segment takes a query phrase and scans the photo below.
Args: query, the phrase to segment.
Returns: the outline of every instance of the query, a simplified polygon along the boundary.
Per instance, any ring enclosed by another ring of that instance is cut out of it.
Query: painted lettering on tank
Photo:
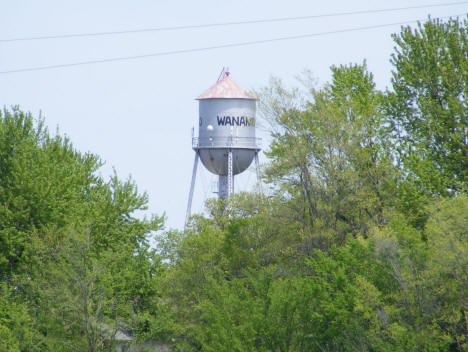
[[[217,116],[218,127],[219,126],[224,126],[225,124],[225,116],[219,117],[221,116]]]
[[[239,126],[254,127],[255,125],[255,118],[253,117],[239,116],[217,116],[217,120],[218,126],[235,126],[233,125]]]

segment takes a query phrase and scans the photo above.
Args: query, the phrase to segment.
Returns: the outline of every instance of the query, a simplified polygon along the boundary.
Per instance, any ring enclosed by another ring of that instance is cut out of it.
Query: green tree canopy
[[[389,95],[390,103],[389,113],[395,133],[394,142],[397,146],[406,170],[416,177],[423,188],[432,193],[443,194],[455,194],[467,186],[468,178],[468,106],[467,102],[468,92],[468,20],[451,19],[447,21],[436,19],[430,19],[416,28],[404,27],[400,33],[393,36],[396,46],[391,61],[394,67],[392,82],[393,90]]]
[[[11,110],[4,109],[0,116],[0,275],[6,287],[3,292],[13,312],[24,321],[22,327],[18,327],[19,320],[1,324],[1,334],[12,341],[11,346],[17,346],[23,351],[43,350],[68,351],[73,349],[95,351],[108,347],[113,338],[112,332],[121,329],[136,337],[144,333],[144,325],[154,321],[155,317],[147,314],[148,307],[158,308],[158,282],[161,272],[160,261],[153,251],[149,249],[149,239],[153,232],[162,228],[163,217],[136,218],[134,212],[146,209],[147,195],[139,193],[133,180],[121,181],[115,174],[107,183],[97,172],[102,164],[97,156],[76,151],[69,140],[58,135],[51,137],[42,120],[35,122],[32,116],[15,108]],[[9,313],[2,312],[0,318],[8,317]]]

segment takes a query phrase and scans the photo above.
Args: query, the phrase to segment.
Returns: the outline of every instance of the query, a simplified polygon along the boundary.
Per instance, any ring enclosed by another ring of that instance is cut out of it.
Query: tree
[[[267,100],[265,112],[271,114],[272,124],[276,127],[272,133],[273,141],[267,154],[271,161],[265,170],[267,181],[276,183],[283,194],[287,194],[290,206],[296,208],[296,214],[301,214],[305,232],[317,234],[316,245],[326,248],[333,243],[344,243],[347,234],[366,233],[369,226],[383,222],[385,210],[391,203],[390,194],[395,181],[395,173],[390,154],[386,148],[388,130],[381,112],[383,104],[382,94],[376,91],[372,76],[363,65],[332,67],[333,81],[320,90],[313,89],[308,101],[302,102],[299,94],[295,91],[285,93],[285,89],[277,84],[263,91]]]
[[[26,307],[26,317],[35,317],[30,325],[13,322],[2,326],[2,334],[7,338],[16,338],[27,333],[35,338],[18,338],[18,346],[23,350],[69,350],[73,347],[80,350],[110,349],[103,341],[112,340],[112,332],[119,328],[129,330],[136,338],[144,334],[146,320],[155,326],[164,318],[157,311],[158,303],[155,277],[161,274],[161,265],[157,255],[147,247],[152,232],[161,229],[163,217],[138,218],[134,216],[135,211],[145,210],[148,195],[139,193],[135,183],[130,179],[124,182],[115,175],[106,183],[96,172],[102,164],[97,156],[76,151],[69,140],[58,135],[50,136],[42,121],[35,122],[32,116],[15,108],[11,111],[4,109],[0,123],[0,276],[10,295],[13,306]],[[128,273],[134,270],[139,274],[129,278]]]
[[[0,210],[0,272],[11,275],[28,263],[29,258],[23,255],[25,248],[34,235],[40,236],[42,230],[47,227],[63,227],[78,217],[83,217],[85,209],[82,205],[89,199],[89,195],[99,182],[98,178],[94,174],[101,164],[96,156],[89,154],[83,155],[75,151],[69,140],[60,136],[51,137],[40,119],[35,127],[33,117],[16,108],[11,112],[5,109],[0,122],[0,202],[2,206]]]
[[[435,204],[430,210],[431,214],[426,227],[426,234],[429,246],[428,267],[425,277],[432,289],[431,303],[433,307],[433,322],[437,325],[451,337],[451,349],[457,351],[466,351],[468,347],[468,248],[468,198],[465,194],[451,199],[445,199]]]
[[[11,352],[29,351],[34,352],[43,351],[45,346],[42,335],[37,331],[35,317],[29,313],[27,305],[19,300],[15,288],[9,287],[8,283],[2,282],[0,285],[0,351]]]
[[[467,218],[468,204],[466,195],[462,194],[456,197],[441,199],[428,206],[428,219],[423,230],[413,227],[407,218],[400,215],[393,218],[386,226],[374,230],[371,240],[375,249],[376,260],[387,266],[397,286],[394,290],[385,292],[388,320],[394,326],[391,330],[393,338],[408,350],[438,350],[465,351],[468,337],[466,313],[468,298],[466,290],[468,281],[467,260],[468,241],[467,236]]]
[[[438,19],[430,19],[423,24],[419,23],[418,28],[404,27],[400,33],[393,35],[396,46],[391,61],[395,69],[392,80],[393,92],[389,94],[389,113],[394,132],[394,143],[397,147],[397,151],[408,175],[416,178],[419,189],[433,194],[454,195],[466,188],[468,180],[468,106],[467,102],[468,92],[468,20],[451,19],[445,22]]]
[[[47,339],[52,349],[59,351],[82,351],[95,352],[103,350],[106,343],[112,342],[113,338],[117,329],[112,312],[115,307],[115,302],[110,293],[111,287],[98,284],[106,274],[105,268],[108,262],[97,258],[92,249],[91,233],[84,228],[75,230],[71,229],[66,235],[67,239],[53,255],[51,259],[41,264],[41,272],[34,276],[39,287],[38,293],[42,301],[41,308],[45,313],[42,317]]]

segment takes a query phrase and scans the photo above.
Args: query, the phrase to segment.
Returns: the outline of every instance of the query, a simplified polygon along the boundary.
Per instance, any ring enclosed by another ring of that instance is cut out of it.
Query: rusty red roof
[[[255,100],[255,98],[233,80],[232,80],[228,74],[223,79],[219,81],[202,94],[196,98],[196,100],[213,99],[221,98],[240,99],[246,99]]]

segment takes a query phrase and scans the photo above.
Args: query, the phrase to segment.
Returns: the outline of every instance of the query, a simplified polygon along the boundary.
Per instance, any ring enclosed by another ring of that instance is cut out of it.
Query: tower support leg
[[[195,156],[191,181],[190,191],[189,192],[189,196],[186,214],[185,223],[184,227],[186,227],[190,216],[191,214],[191,209],[195,184],[196,179],[197,167],[198,167],[199,155],[198,150],[195,151]]]
[[[228,154],[227,167],[227,175],[219,175],[218,188],[218,197],[221,199],[228,200],[233,193],[234,189],[233,166],[233,157],[232,150],[229,150],[227,156]]]
[[[256,176],[257,176],[258,190],[259,190],[262,195],[263,193],[263,191],[262,184],[260,176],[260,168],[259,161],[258,150],[255,154],[254,161],[255,159]]]
[[[218,198],[227,200],[228,198],[228,179],[227,175],[219,175],[218,178]]]
[[[228,153],[228,198],[229,199],[233,193],[234,189],[233,170],[233,154],[231,148]]]

